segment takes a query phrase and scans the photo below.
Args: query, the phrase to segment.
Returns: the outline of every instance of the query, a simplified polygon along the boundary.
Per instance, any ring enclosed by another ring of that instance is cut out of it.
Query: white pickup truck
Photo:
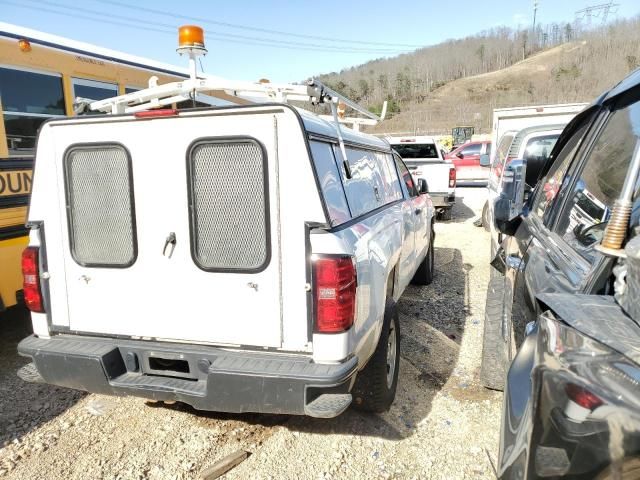
[[[165,85],[114,99],[114,105],[126,111],[118,115],[98,115],[45,121],[38,136],[33,191],[28,219],[30,244],[23,256],[25,299],[32,312],[33,334],[19,343],[19,353],[32,359],[21,377],[92,392],[185,402],[198,409],[231,412],[267,412],[329,417],[339,415],[352,403],[367,411],[385,411],[394,400],[400,360],[400,327],[395,304],[409,282],[430,283],[434,270],[434,209],[423,181],[415,183],[406,166],[383,140],[345,128],[282,102],[190,110],[146,109],[139,103],[153,98],[156,90],[169,96],[193,88],[187,84]],[[334,102],[336,93],[316,85],[290,87],[290,91],[310,92],[314,101]],[[270,92],[270,85],[243,86]]]
[[[455,202],[456,174],[455,164],[445,159],[443,151],[432,137],[422,136],[389,136],[385,138],[394,150],[398,153],[408,166],[415,178],[421,178],[427,181],[429,193],[439,217],[443,220],[449,220],[451,216],[451,210]]]

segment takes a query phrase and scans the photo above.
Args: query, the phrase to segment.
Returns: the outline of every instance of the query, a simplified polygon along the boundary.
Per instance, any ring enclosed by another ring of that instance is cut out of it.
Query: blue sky
[[[178,26],[187,22],[203,26],[209,53],[202,61],[205,72],[236,79],[253,80],[266,77],[274,81],[299,81],[319,73],[335,71],[381,57],[412,49],[416,45],[431,45],[450,38],[460,38],[494,26],[504,25],[514,27],[529,25],[532,20],[533,0],[459,0],[455,1],[431,0],[363,0],[288,1],[218,1],[194,0],[178,2],[166,0],[85,0],[81,2],[69,0],[0,0],[0,20],[125,52],[179,65],[184,64],[175,52]],[[605,0],[539,0],[538,22],[573,21],[575,11]],[[615,0],[621,5],[611,19],[640,14],[640,5],[637,0]],[[263,30],[286,32],[297,36],[271,33]],[[139,9],[154,9],[164,14]],[[134,23],[145,29],[135,30]]]

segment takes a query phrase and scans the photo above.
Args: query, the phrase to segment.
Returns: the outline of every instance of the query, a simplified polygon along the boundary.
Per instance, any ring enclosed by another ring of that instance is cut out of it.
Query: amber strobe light
[[[205,49],[204,38],[204,33],[202,28],[197,26],[191,25],[186,25],[179,27],[179,49],[186,48]]]
[[[21,51],[24,52],[30,52],[32,48],[31,49],[31,45],[29,41],[25,39],[21,39],[19,40],[18,41],[18,45]]]

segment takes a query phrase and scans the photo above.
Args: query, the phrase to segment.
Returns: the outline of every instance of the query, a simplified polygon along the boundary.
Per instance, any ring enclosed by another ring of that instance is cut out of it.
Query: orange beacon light
[[[179,43],[177,51],[180,55],[187,54],[189,58],[189,65],[190,77],[193,81],[197,79],[196,57],[207,54],[204,42],[204,33],[202,28],[194,25],[185,25],[178,28]]]
[[[204,38],[204,33],[202,28],[194,25],[186,25],[179,27],[179,49],[196,49],[203,50],[205,49]]]

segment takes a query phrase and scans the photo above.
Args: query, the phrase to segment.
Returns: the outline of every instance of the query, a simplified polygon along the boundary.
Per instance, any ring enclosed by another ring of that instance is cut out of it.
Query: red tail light
[[[454,188],[456,185],[456,169],[454,168],[450,168],[449,173],[449,188]]]
[[[39,247],[27,247],[22,254],[23,287],[25,304],[31,311],[40,313],[44,312],[43,302],[40,285],[39,260]]]
[[[314,290],[316,309],[316,323],[315,328],[318,333],[335,333],[344,331],[350,328],[353,324],[355,312],[357,278],[353,259],[349,256],[336,256],[334,257],[321,257],[316,260],[314,268]]]
[[[565,388],[568,397],[580,406],[589,410],[593,410],[604,403],[602,399],[583,387],[572,383],[568,383]]]

